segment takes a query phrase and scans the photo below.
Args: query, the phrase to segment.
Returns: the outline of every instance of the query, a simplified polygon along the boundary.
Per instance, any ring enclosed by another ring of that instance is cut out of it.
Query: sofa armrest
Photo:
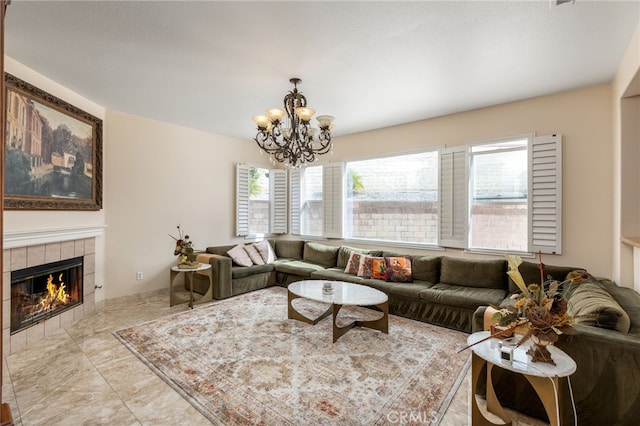
[[[209,253],[198,255],[198,261],[203,262],[208,261],[212,268],[213,299],[222,299],[230,297],[233,295],[232,286],[232,260],[230,257]]]
[[[472,333],[478,332],[484,330],[484,315],[486,310],[489,306],[479,306],[474,312],[472,320]]]

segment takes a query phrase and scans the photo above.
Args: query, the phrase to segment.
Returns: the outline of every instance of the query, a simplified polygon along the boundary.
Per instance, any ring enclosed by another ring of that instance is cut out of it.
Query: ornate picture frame
[[[4,207],[8,210],[100,210],[102,206],[102,120],[10,74],[5,73],[5,150]]]

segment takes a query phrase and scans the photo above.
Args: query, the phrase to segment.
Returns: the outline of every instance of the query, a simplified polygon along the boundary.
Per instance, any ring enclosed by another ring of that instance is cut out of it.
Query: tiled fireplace
[[[60,332],[62,328],[81,319],[86,315],[95,311],[95,237],[60,241],[4,249],[3,268],[3,354],[7,355],[26,348],[44,337]],[[40,274],[47,268],[52,270],[48,273]],[[12,286],[12,274],[16,283]]]

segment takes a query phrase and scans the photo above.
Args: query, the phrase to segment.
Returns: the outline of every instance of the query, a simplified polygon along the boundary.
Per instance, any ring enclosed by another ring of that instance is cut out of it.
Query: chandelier
[[[307,100],[302,93],[298,92],[297,85],[302,81],[298,78],[291,78],[290,82],[295,86],[284,98],[284,110],[276,108],[269,109],[266,116],[262,115],[254,116],[253,121],[257,124],[258,132],[254,139],[258,146],[268,154],[272,163],[279,162],[284,163],[288,167],[299,168],[307,163],[317,161],[317,156],[331,151],[333,147],[331,133],[334,117],[327,115],[317,116],[319,130],[311,126],[310,121],[315,112],[312,108],[307,107]]]

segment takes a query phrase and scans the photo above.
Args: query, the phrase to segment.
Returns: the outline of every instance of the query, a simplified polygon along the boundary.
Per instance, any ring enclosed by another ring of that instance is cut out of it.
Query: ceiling
[[[434,1],[390,2],[298,1],[294,2],[144,1],[13,1],[6,14],[5,54],[105,108],[244,139],[252,139],[256,130],[251,118],[271,107],[281,107],[283,95],[292,88],[289,77],[301,77],[300,89],[317,113],[335,115],[335,135],[344,135],[611,81],[640,19],[640,1],[578,1],[557,6],[554,1]]]

